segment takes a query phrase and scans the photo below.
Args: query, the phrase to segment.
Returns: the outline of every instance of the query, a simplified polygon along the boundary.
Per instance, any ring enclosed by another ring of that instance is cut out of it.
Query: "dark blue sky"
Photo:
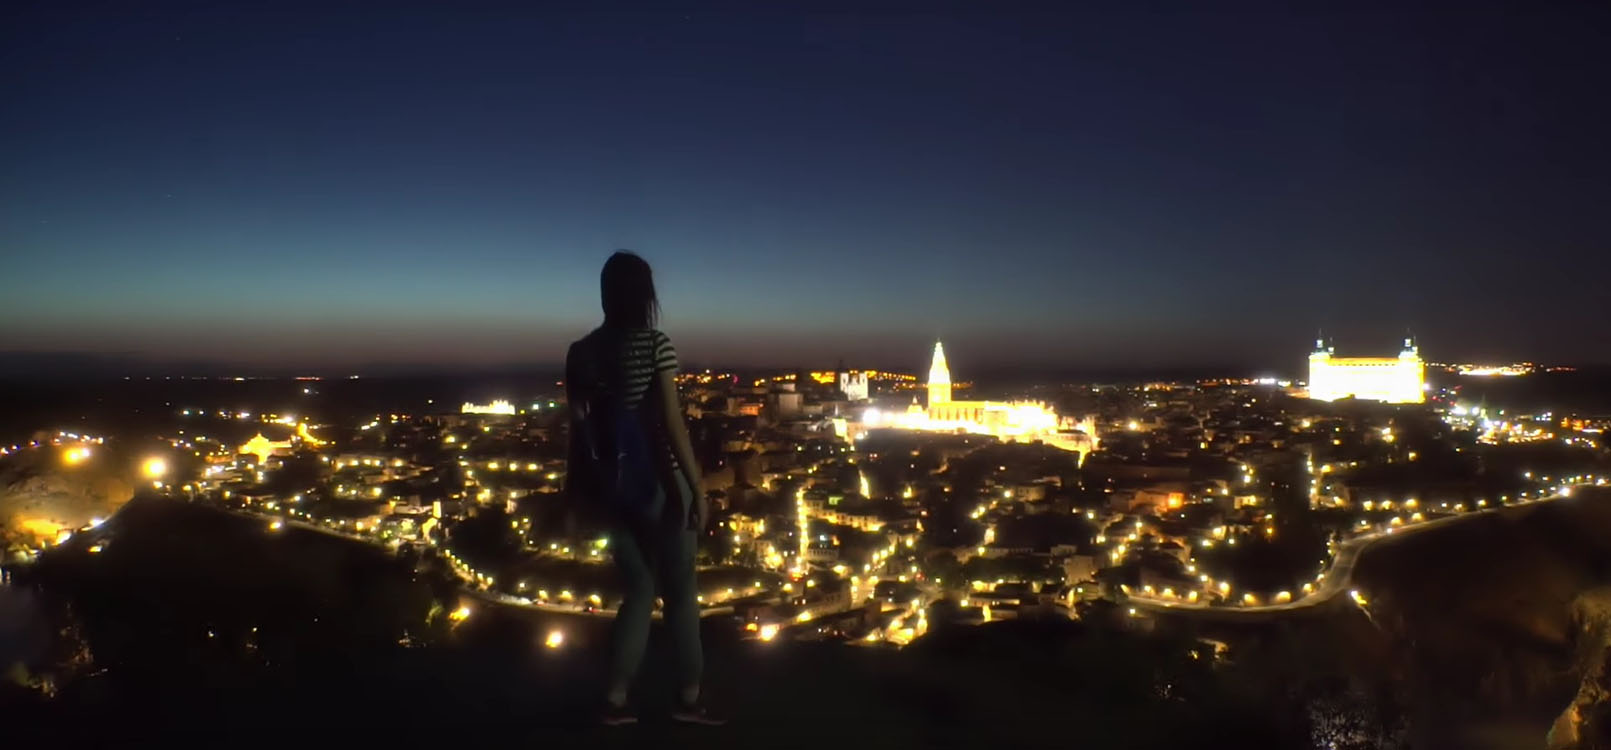
[[[384,13],[120,3],[79,6],[53,2],[0,21],[5,115],[0,118],[0,351],[67,351],[330,367],[401,361],[461,366],[552,361],[597,319],[596,270],[612,248],[634,247],[658,268],[667,329],[687,360],[744,364],[921,363],[936,335],[945,337],[954,367],[1226,365],[1296,369],[1318,327],[1335,334],[1340,352],[1388,353],[1410,327],[1431,359],[1494,357],[1611,363],[1606,282],[1611,270],[1611,35],[1607,10],[1444,13],[1330,12],[802,15],[419,10]]]

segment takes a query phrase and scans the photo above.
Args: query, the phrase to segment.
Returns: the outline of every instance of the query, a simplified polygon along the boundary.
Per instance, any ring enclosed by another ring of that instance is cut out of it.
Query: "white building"
[[[867,400],[869,396],[868,376],[867,372],[841,372],[838,377],[840,390],[844,393],[848,400],[853,401]]]
[[[1392,403],[1423,403],[1425,398],[1424,364],[1412,339],[1406,338],[1401,353],[1395,358],[1340,358],[1333,356],[1334,349],[1317,339],[1316,349],[1309,357],[1308,394],[1310,398],[1329,401],[1348,397]]]

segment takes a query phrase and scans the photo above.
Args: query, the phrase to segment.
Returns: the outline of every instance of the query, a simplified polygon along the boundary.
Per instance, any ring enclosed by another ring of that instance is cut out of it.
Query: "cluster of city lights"
[[[1061,577],[1014,571],[993,581],[952,582],[971,618],[974,603],[983,622],[1013,616],[1023,590],[1035,591],[1076,618],[1075,601],[1095,584],[1075,571],[1133,564],[1142,569],[1140,584],[1119,586],[1132,616],[1164,608],[1270,611],[1316,604],[1345,593],[1363,610],[1367,597],[1349,586],[1343,563],[1375,539],[1429,527],[1442,520],[1522,503],[1569,497],[1577,486],[1606,486],[1607,480],[1594,474],[1554,477],[1524,472],[1525,490],[1489,497],[1447,501],[1351,485],[1362,455],[1381,456],[1384,461],[1418,460],[1413,430],[1403,421],[1368,423],[1363,431],[1341,418],[1314,417],[1291,421],[1303,431],[1301,494],[1306,481],[1310,509],[1360,510],[1360,514],[1335,513],[1328,526],[1334,533],[1315,569],[1304,564],[1279,586],[1244,587],[1216,567],[1224,546],[1256,546],[1278,535],[1275,513],[1268,512],[1286,475],[1275,478],[1262,462],[1259,471],[1273,476],[1262,483],[1252,464],[1264,438],[1254,434],[1253,454],[1231,447],[1215,448],[1228,459],[1226,476],[1205,485],[1154,479],[1114,487],[1112,510],[1074,509],[1096,524],[1094,552],[1080,539],[1051,547],[1051,557],[1067,565]],[[929,379],[929,406],[891,412],[868,407],[859,422],[841,420],[834,425],[839,442],[826,434],[828,418],[816,425],[822,432],[794,444],[785,464],[765,469],[762,483],[767,490],[794,485],[794,521],[734,515],[723,521],[731,531],[731,556],[717,563],[756,565],[772,582],[710,590],[696,596],[704,610],[729,606],[743,613],[747,597],[781,606],[781,614],[758,614],[743,626],[748,636],[763,643],[784,640],[809,628],[823,634],[840,630],[859,642],[905,645],[929,630],[927,606],[945,591],[912,560],[924,526],[917,520],[915,535],[908,524],[929,512],[914,500],[922,490],[932,499],[956,489],[947,476],[923,485],[916,449],[909,464],[902,449],[893,459],[913,474],[894,479],[857,465],[856,440],[875,427],[990,435],[1004,441],[1044,439],[1048,445],[1086,454],[1099,445],[1094,417],[1076,422],[1060,417],[1043,402],[951,401],[949,372],[938,345]],[[506,580],[500,592],[493,574],[470,565],[426,530],[417,534],[412,519],[425,513],[416,500],[394,497],[387,503],[353,504],[363,519],[315,518],[302,508],[302,497],[275,497],[260,487],[276,467],[269,457],[326,445],[297,417],[220,411],[193,414],[292,427],[288,440],[273,441],[260,433],[234,452],[239,457],[229,465],[227,445],[210,452],[198,487],[204,496],[231,498],[231,487],[247,512],[266,523],[269,533],[306,528],[375,544],[397,545],[402,537],[438,547],[467,599],[447,614],[454,625],[470,620],[476,607],[491,604],[554,609],[610,616],[602,594],[527,580]],[[464,486],[445,489],[450,519],[468,511],[451,509],[456,501],[505,502],[513,515],[521,493],[551,491],[534,474],[553,482],[563,476],[554,460],[532,461],[546,453],[501,447],[474,452],[482,433],[516,420],[484,419],[429,438],[468,452],[451,454],[463,470]],[[978,557],[1013,565],[1027,543],[998,537],[998,522],[1051,506],[1017,507],[1045,499],[1035,473],[1013,477],[1004,465],[984,482],[987,489],[963,502],[974,507],[966,514],[984,530],[980,543],[955,551],[960,563],[973,564]],[[1313,397],[1315,387],[1345,389],[1346,395],[1416,403],[1424,397],[1420,357],[1409,342],[1398,359],[1344,360],[1319,351],[1311,363],[1320,367],[1309,383]],[[1608,426],[1589,419],[1543,415],[1490,417],[1484,408],[1460,405],[1441,411],[1448,424],[1473,431],[1484,444],[1560,440],[1567,445],[1595,446],[1594,435]],[[380,482],[417,477],[431,467],[372,448],[338,456],[327,450],[318,459],[337,471],[352,469],[320,487],[337,497],[379,501],[386,492]],[[1142,396],[1149,412],[1119,413],[1103,424],[1124,461],[1124,444],[1179,439],[1168,412],[1178,406],[1169,393]],[[530,555],[598,565],[609,556],[608,539],[531,542],[531,518],[517,517],[509,520]],[[191,463],[182,449],[201,457],[207,437],[169,440],[174,451],[139,459],[138,474],[159,489],[177,490],[163,483]],[[46,444],[60,447],[61,463],[89,468],[107,460],[100,439],[64,432]],[[1225,403],[1248,407],[1284,382],[1263,379],[1212,384],[1267,390],[1227,393]],[[497,417],[525,412],[502,398],[487,404],[463,403],[460,414]],[[733,382],[732,373],[683,374],[684,384],[711,385]],[[71,540],[74,530],[40,521],[34,525],[55,545]],[[1205,438],[1186,438],[1205,452],[1227,443],[1203,422]],[[857,496],[911,509],[910,518],[885,520],[881,504],[855,500]],[[539,636],[538,646],[554,650],[565,644],[565,634],[555,629]],[[918,383],[914,376],[863,371],[896,383]],[[863,621],[858,609],[875,597],[877,621]],[[838,373],[822,372],[808,375],[817,384],[832,385]],[[360,429],[377,429],[391,415],[377,415]],[[1053,600],[1047,587],[1060,580],[1069,586]],[[1198,387],[1188,384],[1153,384],[1152,390]],[[728,536],[720,536],[716,557],[726,557]],[[789,375],[757,380],[756,385],[794,380]],[[1280,435],[1290,428],[1283,416],[1272,421]],[[0,447],[0,456],[39,445]],[[1196,516],[1209,502],[1220,506],[1211,514]],[[516,433],[499,428],[498,445]],[[500,477],[521,488],[495,487]],[[1408,391],[1412,373],[1416,379],[1414,396]],[[854,480],[856,493],[839,483]],[[255,468],[244,455],[258,456]],[[433,517],[443,518],[439,501]],[[911,585],[891,589],[890,581]],[[194,498],[191,484],[180,486]]]
[[[1224,607],[1236,609],[1281,608],[1320,593],[1327,599],[1335,592],[1322,592],[1334,569],[1340,551],[1335,544],[1328,544],[1327,559],[1321,561],[1322,568],[1312,581],[1304,583],[1296,592],[1285,590],[1264,593],[1244,592],[1239,599],[1231,595],[1239,589],[1229,581],[1212,579],[1205,574],[1198,575],[1202,592],[1218,595],[1213,598],[1200,595],[1197,589],[1176,590],[1170,587],[1120,585],[1121,591],[1131,598],[1169,606]],[[1535,502],[1571,497],[1575,486],[1608,486],[1607,478],[1595,475],[1578,475],[1556,478],[1524,472],[1523,479],[1542,482],[1540,489],[1520,493],[1514,501],[1507,495],[1492,504],[1484,497],[1468,507],[1464,502],[1438,504],[1442,515],[1430,517],[1420,510],[1417,499],[1407,498],[1398,505],[1409,514],[1394,515],[1377,524],[1361,518],[1349,532],[1356,547],[1377,537],[1392,535],[1408,527],[1465,514],[1496,510],[1508,504]],[[1367,501],[1360,503],[1363,510],[1390,511],[1396,506],[1393,500]],[[1219,526],[1209,530],[1209,536],[1200,540],[1205,547],[1212,546],[1212,540],[1226,537],[1226,527]],[[1363,606],[1363,597],[1356,591],[1350,591],[1352,598]],[[1120,544],[1115,547],[1121,554],[1114,557],[1117,563],[1126,545]],[[1196,572],[1195,560],[1187,572]],[[1125,539],[1133,540],[1136,535],[1132,534]]]

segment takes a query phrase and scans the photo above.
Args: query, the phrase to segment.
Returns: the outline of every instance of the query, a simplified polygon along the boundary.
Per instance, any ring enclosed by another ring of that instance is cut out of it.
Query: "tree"
[[[475,567],[486,569],[496,568],[517,561],[523,547],[509,515],[500,507],[484,507],[474,515],[454,525],[449,536],[451,546],[454,552]]]

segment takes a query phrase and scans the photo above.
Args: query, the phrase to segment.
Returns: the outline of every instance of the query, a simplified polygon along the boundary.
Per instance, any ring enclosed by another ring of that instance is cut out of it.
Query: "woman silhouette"
[[[575,494],[601,513],[609,530],[609,547],[620,574],[624,595],[613,624],[611,661],[602,722],[609,725],[632,724],[638,719],[628,706],[628,692],[646,649],[657,578],[664,606],[664,619],[674,645],[680,690],[672,718],[685,723],[718,724],[705,708],[700,694],[702,663],[694,564],[697,534],[704,529],[709,512],[676,389],[677,359],[669,338],[655,327],[660,312],[649,264],[635,254],[620,250],[607,259],[600,276],[604,323],[570,347],[567,355],[565,383],[571,418],[571,465],[567,473]],[[640,444],[650,460],[634,460],[629,454]]]

